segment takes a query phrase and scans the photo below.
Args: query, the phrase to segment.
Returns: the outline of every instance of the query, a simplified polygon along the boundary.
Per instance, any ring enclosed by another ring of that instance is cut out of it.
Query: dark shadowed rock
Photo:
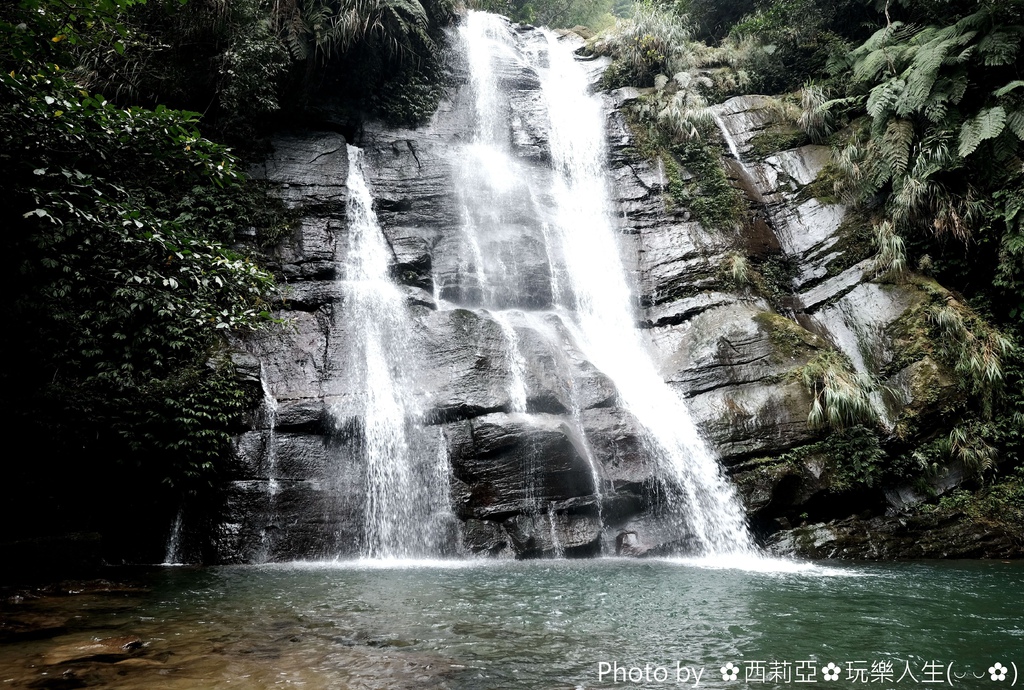
[[[496,413],[445,426],[454,475],[468,487],[469,493],[466,501],[456,506],[456,513],[463,517],[490,518],[533,512],[553,502],[594,493],[592,473],[579,439],[564,421],[552,415],[512,415]]]

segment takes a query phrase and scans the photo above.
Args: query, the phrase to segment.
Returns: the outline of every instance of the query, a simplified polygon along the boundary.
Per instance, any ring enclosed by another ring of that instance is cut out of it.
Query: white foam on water
[[[689,567],[714,570],[734,570],[753,573],[774,574],[796,574],[817,577],[861,577],[869,574],[860,569],[824,565],[812,562],[753,554],[724,554],[699,557],[669,557],[653,559],[662,562]]]

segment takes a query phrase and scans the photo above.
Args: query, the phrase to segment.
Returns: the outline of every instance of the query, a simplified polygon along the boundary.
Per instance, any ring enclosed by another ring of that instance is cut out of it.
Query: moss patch
[[[798,270],[797,265],[784,255],[775,255],[767,258],[758,265],[755,280],[755,284],[759,292],[765,296],[777,306],[785,298],[793,295],[793,283]]]
[[[708,143],[711,135],[710,131],[702,131],[700,139],[687,140],[672,146],[671,151],[694,177],[679,188],[672,196],[673,201],[690,209],[700,222],[707,227],[722,229],[731,229],[740,223],[746,210],[742,194],[729,181],[717,147]]]
[[[799,202],[815,199],[824,204],[832,204],[843,203],[836,189],[843,179],[843,174],[833,161],[828,163],[811,183],[803,186],[798,193],[797,198]]]
[[[741,221],[746,209],[742,195],[730,182],[720,157],[717,144],[712,144],[714,132],[712,127],[703,127],[698,138],[673,143],[669,135],[654,123],[642,117],[634,107],[625,110],[627,124],[631,130],[633,141],[632,149],[638,156],[652,161],[660,160],[667,179],[665,201],[668,208],[688,208],[696,220],[709,229],[732,229]],[[684,175],[684,170],[690,172],[689,176]]]
[[[761,312],[754,316],[754,320],[768,336],[773,346],[773,358],[778,362],[787,362],[797,358],[809,356],[817,350],[827,347],[827,343],[820,337],[808,331],[793,321],[773,312]]]
[[[836,232],[839,238],[829,251],[840,254],[826,266],[826,279],[840,274],[864,260],[874,255],[876,251],[871,221],[867,216],[857,210],[849,210]]]
[[[1018,543],[1024,547],[1024,467],[1019,467],[1011,475],[973,492],[960,489],[944,497],[936,504],[921,505],[918,510],[923,514],[933,514],[945,517],[965,516],[974,523],[1005,528],[1018,536]]]
[[[799,147],[810,143],[810,139],[803,131],[791,124],[778,124],[756,133],[750,140],[751,152],[752,156],[759,159],[763,159],[779,152]]]

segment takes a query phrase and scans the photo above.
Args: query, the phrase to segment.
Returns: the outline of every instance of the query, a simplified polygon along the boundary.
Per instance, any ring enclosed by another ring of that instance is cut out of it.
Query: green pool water
[[[8,615],[66,619],[59,633],[38,639],[15,638],[0,646],[0,687],[239,688],[646,688],[695,686],[715,688],[888,687],[1006,688],[1024,685],[1024,564],[992,562],[920,563],[856,565],[753,562],[740,567],[693,561],[600,559],[580,561],[291,564],[258,567],[166,568],[130,573],[136,589],[34,599],[6,605]],[[89,656],[97,640],[135,638],[142,646],[123,654]],[[993,680],[988,668],[1007,668],[1005,680]],[[838,680],[828,680],[830,662],[840,668]]]

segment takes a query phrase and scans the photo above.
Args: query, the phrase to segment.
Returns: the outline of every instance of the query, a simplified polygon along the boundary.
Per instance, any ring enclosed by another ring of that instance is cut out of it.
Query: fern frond
[[[959,151],[960,157],[966,157],[973,153],[983,141],[997,137],[1001,134],[1006,124],[1006,111],[1000,106],[982,109],[974,118],[964,123],[961,128]]]
[[[882,83],[872,89],[868,98],[867,105],[868,113],[877,120],[883,119],[897,107],[906,85],[902,79],[894,79]]]
[[[885,49],[878,49],[867,54],[863,59],[856,61],[853,67],[854,78],[859,81],[870,81],[876,78],[889,63],[890,57]]]
[[[1020,27],[1013,27],[1007,29],[995,30],[984,36],[978,44],[978,52],[983,57],[983,61],[986,66],[999,66],[1010,65],[1016,62],[1017,56],[1020,49],[1021,39]]]
[[[912,121],[903,119],[894,119],[889,122],[882,143],[881,151],[887,160],[889,166],[893,173],[900,175],[906,172],[910,159],[910,151],[914,138],[914,127]]]
[[[902,75],[906,81],[906,85],[896,109],[897,115],[906,116],[920,109],[926,104],[937,79],[939,70],[951,45],[951,41],[945,41],[924,46],[918,50],[911,64]]]
[[[993,95],[999,98],[1005,96],[1020,87],[1024,86],[1024,80],[1014,80],[997,90],[993,92]]]
[[[1006,117],[1006,125],[1020,140],[1024,141],[1024,111],[1020,110],[1015,110],[1008,113]]]

